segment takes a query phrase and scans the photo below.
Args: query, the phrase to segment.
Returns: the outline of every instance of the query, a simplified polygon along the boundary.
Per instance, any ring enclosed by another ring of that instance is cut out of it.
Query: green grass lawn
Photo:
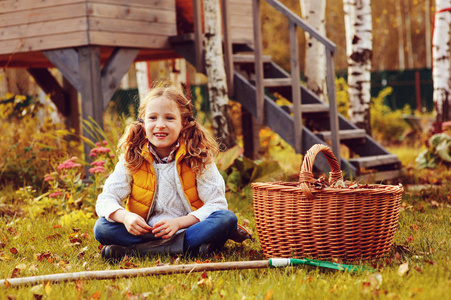
[[[447,198],[450,186],[439,189],[408,191],[404,194],[398,230],[395,236],[395,248],[388,256],[375,261],[355,262],[376,268],[379,272],[359,274],[304,266],[250,270],[223,271],[170,275],[155,275],[135,278],[108,280],[86,280],[70,282],[40,284],[33,286],[0,286],[0,299],[91,299],[235,299],[366,299],[370,298],[407,299],[413,298],[424,299],[450,298],[451,294],[451,265],[450,261],[451,235],[451,199]],[[91,219],[77,228],[69,228],[61,226],[56,215],[51,214],[35,218],[28,217],[25,208],[24,213],[14,216],[5,214],[1,217],[0,234],[0,279],[59,273],[87,271],[138,268],[170,264],[256,260],[264,259],[258,240],[237,244],[229,241],[224,250],[209,258],[191,257],[171,257],[167,256],[141,259],[130,259],[114,265],[102,261],[98,244],[93,237],[92,230],[95,220]],[[237,213],[240,223],[245,223],[255,231],[255,222],[253,217],[251,189],[247,188],[237,194],[229,194],[230,209]]]

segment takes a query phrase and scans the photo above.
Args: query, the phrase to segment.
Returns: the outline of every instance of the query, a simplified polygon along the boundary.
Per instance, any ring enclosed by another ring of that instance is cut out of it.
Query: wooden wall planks
[[[168,48],[167,37],[177,35],[175,7],[175,0],[54,0],[7,0],[0,2],[0,54],[7,54],[91,45],[106,46],[118,46],[134,48]]]

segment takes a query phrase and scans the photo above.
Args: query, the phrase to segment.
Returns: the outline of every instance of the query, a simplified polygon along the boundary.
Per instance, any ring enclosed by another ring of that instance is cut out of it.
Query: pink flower
[[[98,150],[99,153],[105,153],[105,154],[110,152],[111,150],[111,149],[104,147],[99,147]]]
[[[95,161],[90,164],[93,166],[104,166],[106,162],[102,160],[100,161]]]
[[[49,174],[46,174],[44,177],[44,182],[50,181],[55,179]]]
[[[48,196],[51,198],[55,198],[60,196],[64,194],[63,193],[59,191],[57,191],[52,193]]]
[[[99,146],[100,148],[101,144],[100,142],[96,142],[95,144],[98,148]]]
[[[75,163],[75,161],[79,158],[75,157],[72,157],[72,158],[65,161],[56,168],[59,170],[66,169],[70,169],[82,167],[83,166],[79,163]]]
[[[90,168],[89,171],[91,174],[102,173],[106,172],[105,168],[102,166],[96,166],[98,167]]]
[[[96,156],[99,154],[105,154],[110,152],[111,150],[111,149],[104,147],[99,147],[91,149],[89,156],[91,157]]]
[[[108,142],[105,140],[103,140],[103,144],[106,145],[108,145]]]

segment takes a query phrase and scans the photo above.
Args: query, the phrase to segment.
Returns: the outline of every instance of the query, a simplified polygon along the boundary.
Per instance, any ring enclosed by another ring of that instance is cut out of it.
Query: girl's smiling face
[[[178,139],[182,128],[182,120],[180,111],[175,101],[172,101],[164,97],[159,97],[150,101],[147,106],[145,112],[144,125],[147,138],[153,146],[157,154],[162,158],[167,157],[170,153],[172,147]]]

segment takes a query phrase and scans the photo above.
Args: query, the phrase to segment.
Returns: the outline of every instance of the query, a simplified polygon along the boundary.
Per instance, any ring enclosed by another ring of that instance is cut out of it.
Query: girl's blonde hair
[[[217,143],[209,132],[200,124],[195,121],[193,114],[193,106],[190,100],[186,98],[182,89],[170,83],[163,83],[152,89],[141,102],[138,112],[138,121],[134,121],[127,127],[126,131],[119,142],[119,146],[125,157],[125,165],[131,174],[135,173],[142,164],[144,159],[141,153],[143,148],[148,142],[145,131],[144,125],[142,122],[145,116],[145,112],[148,105],[152,100],[162,97],[174,101],[179,109],[181,114],[182,128],[179,139],[180,143],[185,143],[187,152],[184,159],[196,175],[201,175],[203,170],[207,164],[212,163],[219,151]]]

